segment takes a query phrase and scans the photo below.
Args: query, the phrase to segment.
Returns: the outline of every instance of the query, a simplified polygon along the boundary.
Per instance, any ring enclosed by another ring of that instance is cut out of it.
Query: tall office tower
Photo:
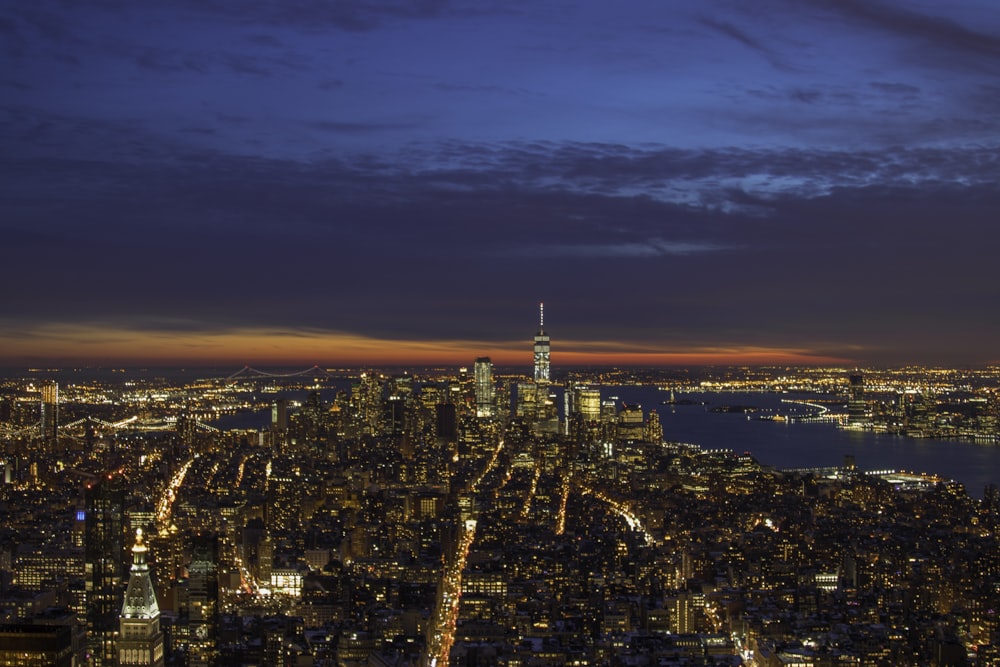
[[[58,431],[58,383],[54,382],[46,382],[41,389],[40,420],[40,435],[43,440],[54,445]]]
[[[848,399],[848,420],[851,425],[860,425],[864,423],[866,419],[866,403],[864,391],[864,379],[859,370],[849,376]]]
[[[214,665],[217,659],[217,618],[219,597],[218,578],[218,540],[215,535],[195,538],[193,547],[191,564],[189,570],[189,607],[188,620],[190,628],[188,659],[189,666],[196,667]]]
[[[360,378],[359,383],[353,386],[350,401],[358,435],[378,435],[381,424],[382,412],[382,385],[381,378],[371,373],[363,373]]]
[[[601,417],[601,397],[599,389],[590,388],[584,385],[577,385],[566,390],[565,394],[568,398],[566,411],[567,433],[572,436],[577,444],[588,448],[600,438],[602,430]]]
[[[392,436],[399,436],[404,435],[407,431],[408,412],[409,402],[406,396],[400,394],[392,393],[384,402],[382,432]]]
[[[516,397],[515,416],[519,418],[531,420],[536,419],[538,410],[538,387],[534,382],[517,383]]]
[[[663,440],[663,429],[657,411],[654,409],[649,411],[648,419],[645,425],[644,434],[644,440],[649,443],[660,444]]]
[[[270,429],[271,443],[276,451],[282,451],[288,440],[289,422],[289,400],[283,397],[279,397],[274,400],[271,405],[271,425]]]
[[[617,427],[617,438],[622,441],[639,441],[644,439],[644,414],[640,405],[634,404],[623,404],[621,409],[618,414]]]
[[[481,357],[476,359],[474,367],[474,373],[476,408],[476,416],[482,418],[494,417],[495,412],[495,405],[496,393],[493,378],[491,358],[487,357]]]
[[[119,667],[162,667],[164,663],[164,638],[160,626],[160,614],[153,585],[146,560],[147,549],[143,542],[141,528],[136,533],[136,540],[132,549],[133,559],[127,588],[119,619],[119,636],[117,650]]]
[[[539,303],[540,323],[539,330],[534,338],[534,382],[550,382],[550,339],[544,330],[544,303]]]
[[[601,399],[600,390],[586,387],[578,387],[575,392],[575,402],[574,400],[575,413],[580,415],[585,422],[595,422],[600,421],[601,415]]]
[[[85,542],[84,557],[86,613],[88,644],[91,665],[95,667],[109,667],[115,664],[115,636],[118,629],[118,610],[125,566],[125,491],[116,478],[101,481],[86,491],[85,502]]]

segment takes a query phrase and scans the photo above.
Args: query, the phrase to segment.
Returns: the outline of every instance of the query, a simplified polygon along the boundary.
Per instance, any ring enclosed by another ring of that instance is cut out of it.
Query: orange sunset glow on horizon
[[[64,324],[10,334],[0,334],[0,362],[6,365],[39,364],[248,365],[306,365],[343,364],[363,366],[410,366],[435,364],[464,365],[481,356],[489,356],[495,365],[531,365],[531,340],[507,341],[435,340],[386,340],[338,332],[311,330],[272,330],[256,329],[209,331],[138,330]],[[771,364],[808,365],[852,363],[850,359],[803,350],[754,346],[705,347],[671,347],[607,341],[593,342],[557,340],[553,354],[555,365],[576,366],[766,365]]]

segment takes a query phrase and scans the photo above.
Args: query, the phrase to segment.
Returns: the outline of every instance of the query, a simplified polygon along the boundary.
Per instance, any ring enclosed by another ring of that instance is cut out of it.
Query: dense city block
[[[207,372],[32,371],[5,379],[0,396],[3,478],[0,491],[0,664],[394,666],[692,665],[761,666],[1000,665],[1000,495],[995,487],[972,489],[933,475],[863,471],[849,455],[836,467],[793,470],[737,452],[680,442],[665,432],[656,408],[613,399],[614,387],[658,387],[663,406],[690,401],[692,390],[806,394],[794,412],[757,414],[756,406],[718,406],[763,419],[834,420],[840,428],[971,439],[995,447],[1000,372],[982,371],[755,368],[684,370],[575,370],[550,376],[547,335],[538,332],[533,375],[503,371],[481,357],[470,368],[387,372],[313,368],[301,373]]]

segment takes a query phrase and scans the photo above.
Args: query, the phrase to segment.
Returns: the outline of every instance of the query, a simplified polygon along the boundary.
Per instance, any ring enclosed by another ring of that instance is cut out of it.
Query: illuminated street
[[[163,494],[157,504],[156,518],[157,528],[158,532],[163,535],[169,531],[170,525],[171,514],[173,510],[173,505],[179,493],[189,469],[198,457],[198,454],[183,463],[176,472],[163,492]]]

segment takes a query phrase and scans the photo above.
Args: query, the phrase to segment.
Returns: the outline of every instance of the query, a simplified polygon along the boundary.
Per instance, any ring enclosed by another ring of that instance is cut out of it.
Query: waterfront
[[[840,650],[850,664],[926,665],[945,648],[955,656],[982,654],[998,644],[996,617],[970,618],[968,609],[997,609],[996,563],[1000,500],[988,493],[980,503],[951,487],[894,488],[882,475],[820,480],[773,469],[835,467],[850,453],[862,470],[905,469],[955,477],[976,497],[994,469],[1000,447],[961,442],[883,436],[794,419],[824,411],[843,415],[842,371],[795,380],[805,390],[772,389],[789,383],[765,372],[703,376],[685,384],[611,372],[572,389],[506,377],[495,395],[476,382],[485,365],[477,361],[477,373],[413,377],[367,373],[337,377],[274,376],[250,380],[130,378],[108,383],[11,382],[1,407],[11,418],[4,450],[14,454],[0,489],[0,505],[9,509],[0,578],[32,592],[63,596],[89,640],[80,652],[102,650],[114,628],[92,622],[94,578],[67,590],[60,574],[96,572],[91,545],[99,544],[101,507],[110,503],[122,526],[139,524],[163,594],[160,606],[180,621],[168,647],[177,662],[197,653],[216,665],[264,664],[268,638],[278,633],[289,664],[333,664],[343,646],[385,664],[464,664],[473,650],[497,665],[531,665],[541,646],[553,656],[547,664],[602,665],[617,655],[678,658],[666,663],[766,667],[760,655],[819,656]],[[939,377],[919,405],[926,423],[945,424],[963,405],[992,419],[989,393],[942,386]],[[891,383],[867,402],[860,425],[897,391]],[[569,433],[556,433],[557,405],[570,412]],[[816,634],[835,614],[849,628]],[[983,419],[975,431],[988,439],[996,430]],[[195,591],[209,615],[191,614]],[[778,638],[772,632],[776,617],[788,629]],[[712,450],[752,453],[755,461]],[[660,446],[663,441],[694,443],[697,447]],[[207,596],[208,581],[218,581],[217,595]]]
[[[646,410],[656,409],[660,417],[666,440],[693,444],[705,449],[730,449],[737,453],[748,452],[762,464],[781,469],[832,467],[842,465],[845,455],[854,455],[857,466],[864,471],[892,469],[934,474],[961,482],[971,497],[981,498],[986,484],[1000,484],[1000,446],[959,439],[921,439],[867,431],[844,430],[831,423],[763,420],[756,418],[768,410],[787,412],[791,407],[782,400],[828,400],[835,397],[812,394],[721,392],[676,393],[677,402],[689,400],[691,404],[662,405],[671,395],[653,386],[606,386],[601,388],[602,399],[607,400],[617,397],[618,402],[638,403]],[[270,410],[226,416],[216,423],[220,428],[266,428],[270,420]],[[711,409],[726,406],[759,406],[761,413],[715,412]],[[300,392],[294,396],[301,399],[307,392]]]
[[[762,464],[784,469],[840,466],[845,455],[853,455],[859,468],[866,471],[893,469],[935,474],[962,482],[970,496],[980,498],[987,483],[1000,483],[1000,446],[955,439],[920,439],[866,431],[843,430],[831,423],[774,421],[760,420],[746,414],[711,412],[711,408],[720,405],[752,405],[767,408],[782,408],[781,400],[800,398],[807,400],[815,396],[763,393],[711,393],[677,394],[678,400],[707,401],[707,405],[661,405],[670,396],[654,387],[618,387],[605,389],[608,396],[618,395],[621,400],[640,403],[646,409],[655,408],[660,416],[666,440],[696,444],[707,449],[731,449],[736,452],[748,452]]]

